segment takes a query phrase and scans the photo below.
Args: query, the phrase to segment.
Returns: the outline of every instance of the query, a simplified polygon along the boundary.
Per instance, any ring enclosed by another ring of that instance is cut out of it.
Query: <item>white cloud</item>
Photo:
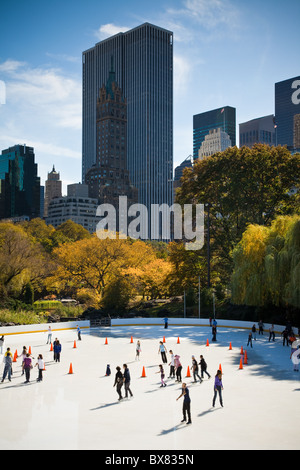
[[[112,23],[108,23],[108,24],[101,25],[97,31],[95,33],[96,38],[100,41],[117,34],[123,32],[125,32],[131,29],[131,27],[125,26],[119,26]]]

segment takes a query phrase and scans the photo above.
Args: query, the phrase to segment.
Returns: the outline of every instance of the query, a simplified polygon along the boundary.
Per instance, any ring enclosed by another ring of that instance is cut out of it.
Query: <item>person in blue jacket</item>
[[[62,348],[62,347],[57,337],[53,344],[53,348],[54,358],[55,362],[60,362],[60,356]]]

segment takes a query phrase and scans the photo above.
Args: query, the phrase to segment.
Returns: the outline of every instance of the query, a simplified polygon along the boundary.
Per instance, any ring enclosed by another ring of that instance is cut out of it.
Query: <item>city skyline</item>
[[[0,104],[0,145],[2,149],[21,143],[34,147],[42,185],[53,165],[60,171],[65,193],[67,184],[81,181],[81,113],[82,91],[81,62],[82,52],[93,46],[98,42],[115,34],[129,30],[145,22],[170,30],[174,33],[174,137],[173,168],[180,164],[193,150],[193,115],[224,106],[234,106],[237,111],[236,124],[274,113],[274,83],[299,75],[299,67],[295,58],[299,36],[297,25],[300,9],[300,2],[289,0],[282,6],[271,1],[244,3],[232,0],[185,0],[159,3],[155,0],[149,4],[131,1],[124,4],[118,0],[113,15],[104,2],[90,1],[84,4],[71,2],[43,4],[34,0],[30,7],[22,2],[2,6],[0,38],[0,78],[6,85],[6,104]],[[12,36],[11,24],[12,18],[15,24],[25,24],[27,28],[16,28]]]

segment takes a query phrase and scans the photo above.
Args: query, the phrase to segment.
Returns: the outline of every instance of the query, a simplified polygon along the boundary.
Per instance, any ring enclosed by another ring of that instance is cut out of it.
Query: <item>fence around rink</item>
[[[0,327],[0,336],[6,335],[47,332],[50,325],[51,326],[52,332],[64,330],[69,330],[76,329],[78,325],[82,329],[87,329],[91,327],[91,324],[89,320],[77,321],[52,323],[44,324],[26,325],[10,326]],[[164,326],[164,318],[118,318],[116,319],[111,319],[111,328],[116,327],[147,326]],[[169,318],[168,323],[169,327],[176,326],[205,327],[211,328],[210,327],[209,319],[183,318]],[[258,322],[223,320],[224,319],[217,320],[217,328],[231,328],[251,330],[253,323],[256,327],[258,333]],[[281,334],[285,327],[284,325],[273,325],[275,334]],[[264,330],[267,334],[271,324],[268,323],[264,323]],[[293,327],[294,333],[298,334],[298,328]]]

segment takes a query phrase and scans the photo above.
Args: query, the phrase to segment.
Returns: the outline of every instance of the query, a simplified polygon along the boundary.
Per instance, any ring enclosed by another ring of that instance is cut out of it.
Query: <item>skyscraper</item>
[[[236,145],[236,109],[229,106],[224,107],[202,113],[193,116],[193,156],[194,160],[198,159],[198,153],[202,143],[211,130],[220,128],[220,129],[228,134],[231,141],[231,145],[234,146]]]
[[[45,189],[44,210],[44,217],[47,218],[48,216],[48,208],[49,204],[53,198],[58,197],[62,197],[62,181],[60,180],[60,176],[59,172],[56,171],[54,165],[52,170],[48,175],[47,179],[45,183]]]
[[[138,190],[139,202],[149,208],[151,204],[172,204],[173,148],[173,33],[157,26],[146,23],[127,32],[118,34],[98,43],[90,49],[83,52],[83,96],[82,179],[84,183],[86,173],[96,162],[97,151],[96,146],[96,107],[98,91],[106,81],[109,74],[111,63],[111,57],[113,57],[117,83],[122,90],[127,102],[127,166],[131,182]]]
[[[274,115],[269,115],[262,117],[258,118],[239,124],[239,143],[240,147],[245,146],[252,148],[255,143],[260,143],[270,145],[275,145],[275,119]]]
[[[276,131],[276,145],[286,145],[291,151],[294,147],[294,116],[300,113],[300,76],[292,78],[279,82],[275,83],[275,109]]]
[[[25,145],[16,145],[7,149],[3,150],[0,156],[0,218],[15,218],[25,216],[29,218],[40,217],[40,179],[37,175],[37,165],[35,161],[34,149]]]
[[[89,193],[90,197],[98,199],[99,204],[106,203],[113,204],[117,209],[119,196],[127,196],[129,205],[138,202],[137,195],[137,191],[130,183],[129,172],[127,168],[127,102],[123,95],[121,90],[116,81],[115,74],[112,61],[110,73],[106,84],[101,87],[97,101],[96,128],[96,163],[86,172],[85,181],[89,188]]]

